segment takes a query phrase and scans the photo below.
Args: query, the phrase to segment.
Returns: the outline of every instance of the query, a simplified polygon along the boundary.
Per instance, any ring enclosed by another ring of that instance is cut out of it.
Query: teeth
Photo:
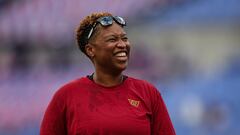
[[[121,53],[118,53],[115,55],[121,57],[126,56],[126,52],[119,52]]]

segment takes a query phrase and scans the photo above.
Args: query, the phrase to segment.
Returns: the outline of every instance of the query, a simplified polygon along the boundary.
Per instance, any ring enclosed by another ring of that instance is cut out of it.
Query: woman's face
[[[111,26],[103,27],[102,26],[98,26],[99,32],[97,32],[96,36],[91,43],[89,43],[92,48],[89,50],[92,51],[93,58],[92,59],[95,66],[96,70],[101,70],[114,73],[118,73],[123,71],[127,67],[129,58],[130,50],[130,44],[127,37],[126,33],[122,27],[114,22]]]

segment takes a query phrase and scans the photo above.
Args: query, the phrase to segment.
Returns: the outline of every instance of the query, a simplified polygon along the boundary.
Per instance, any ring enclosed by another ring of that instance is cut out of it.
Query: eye
[[[110,38],[106,41],[111,42],[115,42],[116,40],[116,38]]]
[[[123,37],[122,40],[124,41],[128,41],[128,37]]]

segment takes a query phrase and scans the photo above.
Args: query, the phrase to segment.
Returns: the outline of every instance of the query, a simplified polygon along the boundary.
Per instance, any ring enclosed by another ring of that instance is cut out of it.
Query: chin
[[[112,62],[113,71],[114,70],[118,72],[121,72],[125,70],[126,69],[128,65],[128,61],[116,61]]]
[[[118,65],[117,68],[119,71],[123,71],[127,68],[127,64],[120,64],[122,65]]]

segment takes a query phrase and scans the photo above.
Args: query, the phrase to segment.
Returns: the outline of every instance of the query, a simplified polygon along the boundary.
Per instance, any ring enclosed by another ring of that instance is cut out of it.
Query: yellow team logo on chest
[[[135,100],[131,99],[128,99],[129,102],[132,106],[137,107],[139,106],[140,102],[140,101]]]

